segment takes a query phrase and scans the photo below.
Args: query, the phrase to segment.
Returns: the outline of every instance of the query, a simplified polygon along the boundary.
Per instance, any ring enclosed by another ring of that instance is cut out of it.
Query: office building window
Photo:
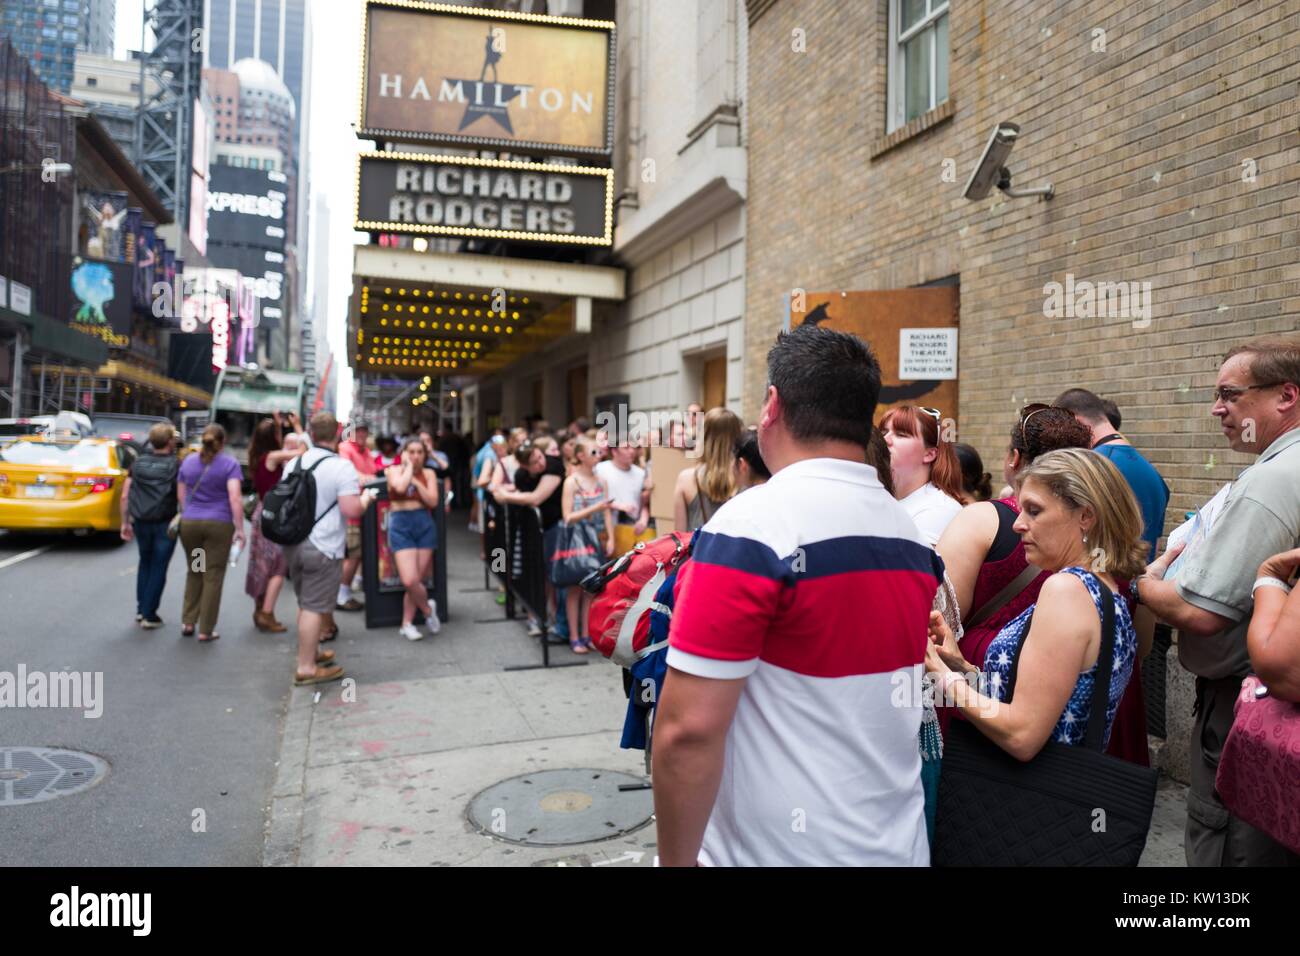
[[[890,0],[889,23],[890,27],[888,93],[889,100],[888,131],[892,131],[948,100],[949,48],[949,0]]]

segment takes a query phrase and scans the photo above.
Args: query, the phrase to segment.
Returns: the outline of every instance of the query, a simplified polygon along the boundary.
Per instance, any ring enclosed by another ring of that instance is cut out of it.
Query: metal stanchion
[[[514,619],[514,609],[511,582],[511,561],[509,547],[509,524],[508,509],[487,495],[483,504],[485,590],[492,591],[492,576],[496,575],[506,592],[505,619]],[[499,618],[478,619],[474,623],[496,623]],[[496,568],[500,561],[500,569]]]
[[[547,617],[546,594],[547,573],[540,514],[536,508],[521,506],[509,506],[506,510],[510,515],[509,526],[513,532],[508,539],[511,543],[507,592],[508,603],[513,592],[524,605],[526,611],[540,623],[542,633],[539,638],[542,649],[542,660],[540,664],[506,666],[504,670],[519,670],[587,665],[587,660],[576,660],[551,663],[549,655],[549,643],[550,625]],[[520,558],[520,575],[516,580],[513,575],[513,562],[517,547]]]

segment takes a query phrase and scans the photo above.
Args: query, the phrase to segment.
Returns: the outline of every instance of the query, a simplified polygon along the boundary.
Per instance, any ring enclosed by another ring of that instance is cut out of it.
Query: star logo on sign
[[[464,130],[479,119],[486,117],[492,119],[508,133],[514,135],[507,105],[518,96],[522,90],[531,88],[526,84],[505,84],[498,82],[497,65],[502,57],[503,49],[498,47],[498,34],[489,23],[485,45],[484,62],[478,79],[448,80],[455,85],[470,88],[475,93],[459,124],[458,131]],[[486,74],[490,70],[494,76],[491,82],[486,81]]]

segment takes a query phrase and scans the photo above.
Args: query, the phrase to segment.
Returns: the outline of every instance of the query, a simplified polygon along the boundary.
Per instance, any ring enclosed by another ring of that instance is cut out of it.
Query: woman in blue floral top
[[[1115,633],[1111,680],[1106,709],[1106,739],[1123,692],[1136,664],[1137,644],[1134,626],[1116,580],[1130,578],[1144,570],[1147,550],[1140,509],[1125,479],[1109,460],[1084,449],[1063,449],[1043,455],[1016,477],[1021,511],[1014,528],[1024,542],[1029,563],[1054,573],[1043,585],[1037,603],[1007,624],[989,646],[983,672],[963,660],[953,635],[939,614],[933,615],[926,667],[939,680],[945,699],[1002,749],[1023,762],[1032,759],[1050,739],[1068,745],[1081,745],[1087,728],[1102,637],[1101,612],[1104,600],[1114,605]],[[1020,656],[1012,702],[1005,703],[1011,667],[1018,648]]]

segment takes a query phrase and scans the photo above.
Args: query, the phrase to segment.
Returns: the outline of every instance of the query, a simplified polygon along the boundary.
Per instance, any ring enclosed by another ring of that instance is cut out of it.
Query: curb
[[[318,687],[292,687],[280,744],[279,759],[265,829],[263,867],[289,867],[298,865],[301,842],[305,781],[311,726],[314,713],[313,697]]]

